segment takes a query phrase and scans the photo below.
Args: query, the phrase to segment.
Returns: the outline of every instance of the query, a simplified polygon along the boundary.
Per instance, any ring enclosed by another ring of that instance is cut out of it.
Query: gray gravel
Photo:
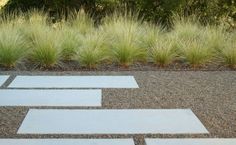
[[[156,71],[124,71],[122,72],[32,72],[0,72],[0,74],[11,74],[11,78],[0,88],[5,88],[11,81],[15,75],[96,75],[134,75],[140,87],[139,89],[103,89],[103,106],[97,108],[116,109],[135,109],[139,108],[150,109],[163,109],[186,108],[190,108],[198,117],[206,127],[210,133],[209,135],[192,135],[188,134],[182,135],[167,135],[169,134],[162,135],[158,134],[128,135],[120,134],[122,135],[17,135],[16,133],[29,108],[27,107],[0,107],[0,138],[81,138],[124,138],[133,137],[135,141],[136,145],[144,145],[144,138],[147,137],[169,138],[178,137],[191,137],[195,138],[206,137],[236,138],[236,71]],[[71,109],[80,109],[84,107],[72,107]],[[36,107],[39,108],[57,108],[55,107]]]

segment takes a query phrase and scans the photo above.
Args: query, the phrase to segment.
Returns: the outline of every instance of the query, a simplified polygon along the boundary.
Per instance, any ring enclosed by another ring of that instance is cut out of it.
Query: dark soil
[[[58,65],[54,67],[48,68],[44,68],[32,65],[31,63],[19,64],[14,68],[8,68],[1,66],[0,67],[0,71],[156,71],[160,70],[177,71],[235,71],[236,69],[236,68],[233,68],[226,66],[218,64],[209,64],[201,66],[194,68],[191,66],[187,64],[179,62],[176,62],[166,66],[162,66],[156,65],[152,63],[141,63],[143,62],[136,63],[127,67],[123,67],[116,64],[102,64],[93,69],[90,69],[82,66],[77,63],[78,62],[73,61],[69,61],[67,62],[62,62]]]

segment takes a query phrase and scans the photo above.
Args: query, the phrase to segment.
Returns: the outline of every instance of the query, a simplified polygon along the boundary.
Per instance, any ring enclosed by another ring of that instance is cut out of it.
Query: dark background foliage
[[[98,20],[105,16],[107,14],[111,14],[115,9],[124,10],[131,10],[139,12],[140,16],[146,20],[150,21],[157,22],[167,25],[171,23],[171,18],[173,13],[176,13],[180,15],[188,16],[193,14],[197,16],[203,24],[210,23],[218,23],[222,21],[234,27],[234,22],[236,19],[236,0],[10,0],[4,8],[5,11],[13,11],[17,10],[26,11],[33,8],[42,9],[53,14],[57,13],[61,13],[65,14],[69,11],[74,10],[78,10],[82,8],[86,11],[93,15]]]

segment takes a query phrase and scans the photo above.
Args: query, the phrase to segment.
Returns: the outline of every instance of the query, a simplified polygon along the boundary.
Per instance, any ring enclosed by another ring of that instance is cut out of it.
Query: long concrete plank
[[[144,134],[151,133],[174,134],[205,133],[209,133],[192,111],[188,109],[151,109],[117,110],[105,110],[101,109],[95,110],[76,110],[52,109],[46,110],[34,109],[30,109],[26,117],[23,122],[18,131],[19,134]]]
[[[146,143],[146,145],[236,145],[236,140],[235,138],[233,139],[211,138],[213,139],[145,139]]]
[[[9,88],[138,88],[138,84],[133,76],[17,76],[14,80],[9,86]]]
[[[132,139],[0,139],[0,145],[134,145],[134,143]]]
[[[0,75],[0,86],[4,84],[3,83],[10,77],[7,75]]]
[[[0,90],[0,106],[101,106],[102,96],[102,91],[100,90],[41,90],[27,90],[29,89],[24,90],[20,90],[12,89],[14,90],[8,89],[3,89],[5,90]]]

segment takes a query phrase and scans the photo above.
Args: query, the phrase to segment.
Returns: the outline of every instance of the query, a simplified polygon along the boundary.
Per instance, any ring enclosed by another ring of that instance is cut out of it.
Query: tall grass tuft
[[[141,28],[140,30],[141,25],[139,21],[138,21],[136,17],[129,15],[127,15],[123,16],[118,14],[114,14],[111,18],[107,18],[104,22],[102,28],[105,32],[106,36],[107,36],[110,49],[109,52],[113,60],[114,61],[120,65],[124,67],[129,67],[129,65],[132,65],[134,61],[138,61],[146,59],[145,58],[145,48],[142,48],[140,44],[140,38],[143,34]]]
[[[173,30],[171,32],[175,37],[179,39],[179,41],[188,41],[190,37],[190,39],[200,40],[201,39],[203,34],[202,32],[204,31],[204,27],[201,26],[198,21],[194,16],[192,17],[187,18],[178,16],[177,15],[174,21],[174,23]]]
[[[214,55],[213,50],[209,47],[202,41],[195,40],[193,39],[189,39],[189,40],[182,43],[181,52],[181,57],[189,64],[194,68],[196,68],[206,64],[210,62],[211,62],[212,59]]]
[[[82,66],[91,69],[98,67],[102,63],[115,63],[123,67],[128,67],[135,63],[149,61],[154,63],[162,67],[166,66],[178,59],[183,64],[187,63],[194,68],[206,65],[208,63],[222,62],[229,67],[236,68],[236,38],[236,33],[226,31],[225,27],[210,25],[204,26],[199,23],[197,18],[193,16],[188,18],[175,16],[172,29],[166,30],[157,25],[142,21],[138,16],[126,12],[122,14],[115,12],[114,14],[103,19],[101,24],[95,25],[93,19],[82,10],[73,13],[66,18],[53,23],[45,12],[35,10],[25,13],[14,13],[0,16],[0,65],[7,67],[15,67],[16,63],[21,63],[24,59],[28,59],[36,66],[46,68],[54,67],[61,64],[61,62],[75,60]]]
[[[175,37],[175,47],[177,47],[179,54],[181,59],[190,65],[194,68],[199,67],[206,64],[210,62],[214,55],[213,50],[214,46],[210,46],[207,41],[213,41],[213,39],[207,39],[209,38],[207,34],[210,34],[211,32],[210,30],[206,29],[202,26],[199,23],[196,17],[191,17],[187,18],[181,17],[177,17],[174,22],[174,25],[173,30],[171,33],[172,36]]]
[[[0,26],[0,65],[2,65],[5,67],[10,68],[15,67],[16,64],[21,62],[23,58],[27,55],[27,44],[22,34],[20,34],[18,30],[13,27],[9,26]]]
[[[222,49],[217,49],[218,55],[219,53],[219,58],[221,58],[221,61],[226,65],[234,69],[236,68],[236,41],[235,43],[236,34],[235,37],[232,33],[231,37],[228,37],[228,40],[224,43],[226,43],[225,47],[221,48]]]
[[[164,29],[154,24],[145,23],[141,25],[143,26],[139,28],[142,29],[143,29],[143,34],[140,39],[142,43],[141,42],[142,47],[148,49],[152,47],[157,43],[155,42],[162,38],[164,33]]]
[[[224,43],[228,40],[226,40],[228,36],[228,32],[226,32],[225,28],[221,26],[216,26],[212,25],[214,26],[206,26],[203,28],[205,31],[205,33],[201,34],[206,36],[202,36],[206,38],[206,39],[202,41],[206,41],[207,45],[211,48],[215,50],[221,49],[224,48],[226,43]]]
[[[33,33],[34,34],[32,38],[31,36],[32,41],[31,44],[31,53],[30,58],[37,67],[46,68],[50,68],[60,64],[61,56],[61,42],[59,41],[57,32],[53,30],[47,29],[43,28],[45,29],[35,29]]]
[[[82,44],[82,36],[79,32],[78,34],[77,31],[73,31],[73,29],[69,29],[65,28],[58,31],[60,31],[60,40],[59,40],[61,43],[61,56],[64,62],[65,61],[69,61],[73,60],[76,54],[76,52],[78,49]]]
[[[173,40],[167,36],[165,36],[167,35],[163,36],[157,40],[156,41],[151,47],[149,50],[149,53],[151,61],[160,66],[163,67],[171,63],[176,59],[177,55],[176,50],[174,46]]]
[[[75,30],[82,34],[91,33],[93,32],[94,28],[94,22],[92,18],[87,14],[85,13],[83,9],[82,9],[78,12],[73,12],[69,17],[68,22],[69,22],[71,27]]]
[[[77,54],[75,58],[82,66],[90,69],[94,69],[97,68],[97,64],[98,65],[103,61],[107,59],[106,50],[106,48],[103,34],[102,34],[98,32],[94,32],[93,34],[88,34],[83,37],[82,38],[82,43],[78,50],[77,49]]]
[[[231,44],[226,48],[222,49],[222,51],[220,52],[223,59],[224,64],[225,64],[230,67],[235,69],[236,67],[236,44]]]
[[[27,12],[25,15],[26,18],[28,23],[32,25],[42,25],[44,26],[48,24],[49,23],[49,19],[47,13],[44,12],[39,10],[34,9],[32,10]]]
[[[50,28],[49,24],[47,20],[48,20],[48,16],[44,12],[36,10],[32,10],[23,15],[23,20],[21,26],[19,30],[23,33],[26,39],[31,43],[36,36],[37,38],[38,32],[43,31]]]

